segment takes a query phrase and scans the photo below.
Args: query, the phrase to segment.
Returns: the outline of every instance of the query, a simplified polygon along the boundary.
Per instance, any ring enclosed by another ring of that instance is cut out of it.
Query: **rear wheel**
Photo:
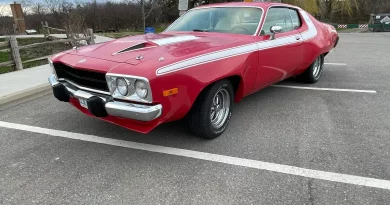
[[[222,80],[215,83],[202,92],[194,106],[189,114],[189,127],[192,132],[196,135],[200,137],[210,139],[215,138],[221,135],[226,129],[229,123],[232,111],[233,99],[234,95],[233,86],[229,80]]]
[[[309,83],[316,83],[320,78],[323,70],[324,64],[324,56],[323,54],[319,56],[318,56],[312,64],[301,74],[297,76],[297,80],[302,82]]]

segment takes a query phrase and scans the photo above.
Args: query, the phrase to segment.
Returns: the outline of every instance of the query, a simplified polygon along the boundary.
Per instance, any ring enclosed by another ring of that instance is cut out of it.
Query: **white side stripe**
[[[199,39],[200,38],[195,36],[189,35],[187,36],[178,36],[165,38],[153,40],[150,41],[154,43],[155,43],[161,46],[164,45],[176,43],[188,41],[193,40]]]
[[[306,21],[309,29],[301,34],[297,34],[280,38],[276,38],[275,40],[270,40],[258,42],[241,46],[230,48],[201,55],[178,62],[161,67],[156,70],[156,74],[157,76],[166,74],[191,67],[203,64],[220,60],[227,58],[241,55],[253,52],[272,48],[301,42],[296,39],[296,35],[301,35],[304,41],[313,38],[317,35],[317,31],[315,25],[314,25],[305,11],[300,10],[303,16]]]
[[[390,190],[390,181],[385,180],[337,173],[303,168],[292,166],[266,162],[242,158],[209,153],[162,146],[113,139],[83,134],[37,127],[20,124],[4,122],[0,121],[0,127],[25,131],[54,136],[91,142],[140,150],[171,155],[186,157],[196,159],[233,165],[256,169],[269,171],[297,176],[323,180],[335,182],[370,187]]]
[[[314,38],[317,34],[317,30],[315,26],[312,21],[311,21],[309,16],[306,11],[305,11],[301,9],[300,8],[300,12],[303,17],[304,17],[305,21],[308,26],[308,30],[304,32],[301,33],[302,36],[304,40],[308,40]]]
[[[193,66],[210,62],[215,61],[226,58],[240,55],[252,52],[257,50],[257,45],[256,43],[252,43],[247,45],[231,48],[202,55],[191,58],[175,63],[157,69],[156,74],[156,75],[160,75],[169,73],[188,68]]]

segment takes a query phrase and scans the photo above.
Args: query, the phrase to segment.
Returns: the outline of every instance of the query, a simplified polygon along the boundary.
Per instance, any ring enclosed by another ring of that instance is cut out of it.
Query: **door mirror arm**
[[[275,38],[276,33],[281,33],[282,31],[282,27],[280,26],[271,26],[270,30],[271,34],[271,36],[270,40],[274,40]]]

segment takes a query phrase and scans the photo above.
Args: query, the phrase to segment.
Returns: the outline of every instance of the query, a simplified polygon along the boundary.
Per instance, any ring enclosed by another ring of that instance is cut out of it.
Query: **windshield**
[[[195,9],[188,12],[180,18],[169,28],[165,31],[186,31],[209,32],[232,33],[240,34],[254,35],[257,29],[262,15],[262,11],[260,8],[244,7],[216,7],[218,8],[213,8]]]

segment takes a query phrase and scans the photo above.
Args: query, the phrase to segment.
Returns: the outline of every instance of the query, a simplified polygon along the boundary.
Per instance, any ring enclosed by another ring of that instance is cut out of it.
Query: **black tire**
[[[324,64],[324,56],[322,53],[320,56],[316,58],[312,64],[302,73],[296,77],[297,80],[301,82],[307,83],[311,83],[312,84],[317,82],[320,78],[323,70]],[[319,61],[319,67],[317,72],[315,72],[316,66],[316,62]]]
[[[226,129],[229,123],[231,116],[233,104],[234,91],[231,82],[225,79],[215,83],[208,87],[203,91],[197,99],[190,112],[188,118],[189,128],[196,136],[201,137],[207,139],[212,139],[217,137],[221,135]],[[229,93],[228,98],[225,94],[225,99],[228,99],[229,108],[222,111],[225,120],[220,122],[220,127],[215,127],[215,124],[212,123],[212,110],[214,110],[214,116],[217,116],[217,110],[223,110],[221,109],[215,107],[215,98],[218,98],[217,94],[221,97],[220,92],[225,92]]]

